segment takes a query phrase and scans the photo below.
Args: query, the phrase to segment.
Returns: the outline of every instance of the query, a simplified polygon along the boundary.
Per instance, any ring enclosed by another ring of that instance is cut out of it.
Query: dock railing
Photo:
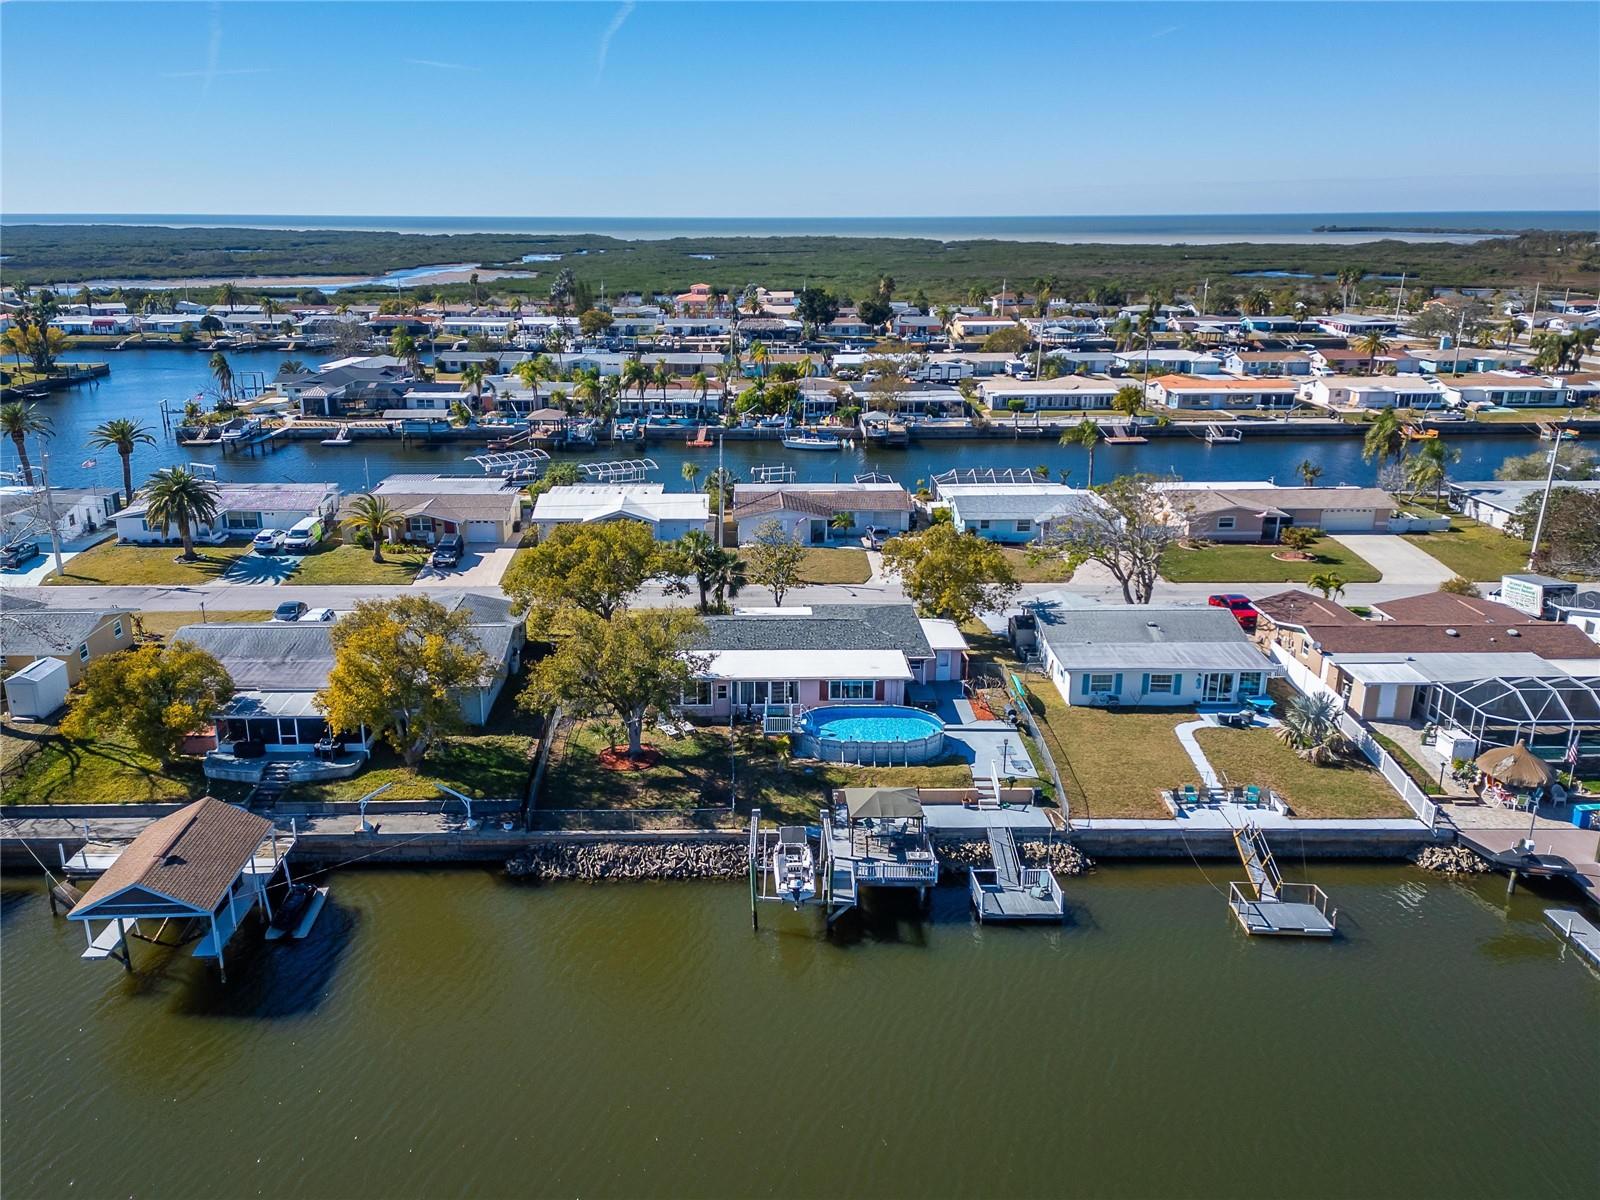
[[[1328,920],[1330,927],[1336,927],[1337,908],[1332,906],[1329,897],[1319,886],[1308,883],[1282,883],[1274,900],[1261,900],[1251,895],[1251,884],[1238,882],[1230,882],[1228,900],[1230,909],[1241,918],[1252,909],[1276,903],[1307,904],[1313,906]]]

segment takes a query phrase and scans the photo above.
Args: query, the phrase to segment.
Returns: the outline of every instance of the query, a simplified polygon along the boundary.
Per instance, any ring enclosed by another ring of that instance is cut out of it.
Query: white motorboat
[[[803,432],[794,434],[787,434],[780,439],[784,448],[800,450],[837,451],[843,446],[838,436],[822,433]]]
[[[797,907],[816,896],[815,858],[804,826],[784,826],[779,828],[778,841],[772,856],[772,867],[774,887],[779,896]]]

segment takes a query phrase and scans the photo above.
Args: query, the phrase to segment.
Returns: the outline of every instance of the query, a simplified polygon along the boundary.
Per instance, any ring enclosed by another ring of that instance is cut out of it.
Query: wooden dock
[[[1547,909],[1544,915],[1563,939],[1575,947],[1588,961],[1591,965],[1600,968],[1600,931],[1579,913],[1571,910]]]
[[[1321,888],[1308,883],[1284,883],[1264,834],[1251,823],[1234,832],[1234,841],[1248,878],[1247,885],[1230,883],[1229,907],[1247,933],[1254,935],[1332,937],[1335,931],[1336,910],[1330,910],[1328,898]]]
[[[1004,827],[991,827],[988,832],[993,868],[969,868],[969,895],[980,922],[1062,921],[1065,915],[1064,895],[1053,873],[1047,870],[1022,868],[1011,829]]]

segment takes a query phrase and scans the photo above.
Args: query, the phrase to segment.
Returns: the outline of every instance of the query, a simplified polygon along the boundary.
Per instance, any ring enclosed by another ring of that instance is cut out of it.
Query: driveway
[[[42,585],[55,568],[55,559],[47,536],[35,538],[41,548],[41,554],[27,563],[20,570],[0,570],[0,588]],[[75,539],[64,539],[61,548],[61,559],[64,566],[78,553],[113,537],[114,532],[106,530],[100,530]]]
[[[495,548],[465,553],[456,570],[438,571],[425,566],[413,580],[411,586],[440,586],[486,588],[497,588],[518,547],[518,541],[512,540]]]
[[[1399,535],[1389,534],[1328,534],[1332,539],[1367,561],[1382,574],[1382,584],[1410,586],[1420,591],[1435,589],[1456,574],[1443,564]]]

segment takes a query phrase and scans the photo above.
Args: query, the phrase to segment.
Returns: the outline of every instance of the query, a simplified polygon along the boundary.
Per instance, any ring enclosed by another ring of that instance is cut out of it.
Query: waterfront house
[[[1008,417],[1011,401],[1020,401],[1024,412],[1053,411],[1109,411],[1116,393],[1128,382],[1100,377],[1066,375],[1053,379],[1027,380],[1011,378],[985,379],[978,387],[979,395],[995,421]]]
[[[939,498],[947,502],[954,527],[959,531],[1004,544],[1021,544],[1040,540],[1055,523],[1101,505],[1099,499],[1090,491],[1056,482],[938,483],[936,488]]]
[[[1312,359],[1304,351],[1254,351],[1236,350],[1228,353],[1222,362],[1228,371],[1243,376],[1299,376],[1311,373]]]
[[[201,521],[190,530],[196,541],[219,541],[233,538],[248,539],[262,529],[288,530],[310,517],[329,523],[341,503],[339,487],[332,483],[226,483],[216,484],[216,514],[212,521]],[[113,515],[119,542],[149,545],[177,545],[181,540],[175,525],[169,525],[165,531],[148,520],[148,503],[142,496]]]
[[[879,328],[863,320],[851,310],[839,314],[827,324],[821,327],[818,332],[822,337],[839,340],[858,339],[874,337],[879,333]]]
[[[1313,373],[1344,374],[1364,373],[1370,370],[1382,370],[1396,366],[1399,357],[1393,353],[1377,355],[1375,359],[1370,355],[1356,349],[1327,347],[1318,347],[1308,352]]]
[[[47,493],[43,487],[29,488],[22,485],[0,485],[0,541],[6,542],[31,536],[47,539],[51,511],[59,534],[63,539],[71,540],[110,525],[114,515],[122,506],[121,489],[51,487],[48,491],[48,508],[45,502]]]
[[[403,541],[432,545],[447,535],[460,534],[467,545],[496,546],[510,542],[520,529],[524,495],[519,485],[498,476],[399,474],[388,476],[372,489],[372,494],[383,498],[405,515]]]
[[[705,617],[705,631],[689,650],[703,663],[696,681],[685,690],[680,707],[692,716],[724,720],[735,710],[753,715],[771,705],[788,712],[794,704],[809,707],[827,703],[904,704],[909,684],[955,683],[966,675],[965,642],[949,622],[924,622],[910,604],[846,604],[740,609],[731,615]]]
[[[1446,397],[1453,403],[1468,407],[1527,407],[1534,406],[1555,407],[1567,404],[1564,386],[1560,380],[1506,371],[1451,374],[1440,378]]]
[[[757,530],[770,521],[777,521],[788,537],[808,545],[822,546],[834,541],[858,539],[870,529],[885,537],[910,530],[913,502],[903,486],[890,482],[877,483],[736,484],[733,490],[731,514],[737,525],[739,544],[747,544],[754,539]]]
[[[352,773],[371,747],[372,737],[367,730],[330,730],[315,696],[326,684],[334,666],[333,623],[317,621],[195,624],[182,627],[174,636],[212,654],[229,672],[237,691],[214,719],[216,750],[207,755],[206,774],[213,778],[256,780],[270,757],[284,758],[299,766],[302,777]],[[471,616],[471,635],[487,657],[490,669],[478,684],[454,694],[464,719],[471,725],[485,724],[507,679],[519,670],[525,637],[523,620],[512,615],[509,600],[473,593],[432,596],[452,612],[465,609]],[[331,741],[336,747],[334,760],[317,760],[316,745]],[[342,766],[319,772],[318,762],[342,761]]]
[[[9,594],[0,613],[0,651],[7,674],[21,669],[39,658],[53,658],[65,664],[68,686],[80,684],[87,666],[99,657],[133,647],[135,631],[132,609],[107,606],[76,608],[47,607],[40,602]]]
[[[628,484],[582,484],[552,487],[537,498],[531,518],[543,538],[559,525],[623,521],[636,521],[648,525],[657,541],[674,541],[691,531],[706,531],[709,520],[709,498],[705,492],[666,492],[662,483],[632,483]]]
[[[1357,338],[1374,331],[1388,336],[1398,332],[1400,322],[1392,316],[1341,313],[1316,318],[1315,323],[1328,333],[1345,338]]]
[[[776,317],[747,317],[738,320],[736,328],[739,336],[747,342],[758,340],[765,342],[777,341],[792,342],[800,340],[804,331],[804,324],[797,319]]]
[[[1478,481],[1452,481],[1446,483],[1446,498],[1451,507],[1470,518],[1503,530],[1526,500],[1543,492],[1545,484],[1543,480],[1509,481],[1482,480]],[[1600,490],[1600,481],[1576,481],[1558,480],[1557,487],[1584,490]]]
[[[992,316],[975,316],[963,313],[952,318],[949,329],[952,342],[977,343],[995,333],[1018,328],[1018,322],[1010,317]]]
[[[922,313],[913,309],[898,312],[892,317],[889,327],[892,336],[909,341],[926,341],[941,337],[944,333],[944,326],[937,316],[931,313]]]
[[[733,322],[727,318],[706,316],[685,316],[665,319],[661,322],[660,331],[663,336],[673,338],[702,338],[727,339],[733,331]]]
[[[965,368],[956,378],[974,377],[981,378],[1012,374],[1017,370],[1021,361],[1016,354],[1009,352],[995,352],[976,350],[937,351],[924,357],[929,366],[944,366],[957,365]]]
[[[1458,346],[1446,349],[1413,349],[1395,361],[1395,369],[1401,373],[1454,374],[1467,373],[1481,373],[1521,367],[1529,357],[1526,352]]]
[[[1284,376],[1236,378],[1223,376],[1164,375],[1149,380],[1146,385],[1146,396],[1151,402],[1178,410],[1225,410],[1288,409],[1295,405],[1298,386],[1296,379]]]
[[[1153,347],[1147,352],[1142,349],[1131,349],[1115,353],[1113,360],[1114,365],[1124,371],[1174,374],[1217,375],[1222,371],[1223,362],[1212,354],[1177,348]]]
[[[1283,530],[1291,526],[1315,528],[1332,533],[1385,533],[1397,506],[1390,494],[1378,488],[1349,486],[1303,487],[1240,485],[1221,482],[1183,482],[1164,485],[1174,518],[1182,523],[1188,537],[1221,542],[1279,542]]]
[[[1069,350],[1053,350],[1046,353],[1045,357],[1056,361],[1064,372],[1104,374],[1110,371],[1118,356],[1113,350],[1088,349],[1078,348]]]
[[[1022,322],[1029,330],[1033,341],[1045,347],[1070,346],[1082,338],[1096,336],[1101,333],[1101,322],[1093,316],[1052,316],[1046,317],[1025,317]]]
[[[676,308],[688,315],[694,316],[707,314],[713,311],[717,305],[719,299],[713,294],[711,285],[707,283],[695,283],[687,292],[676,295],[674,301]]]
[[[1070,607],[1043,597],[1031,606],[1042,666],[1068,705],[1171,707],[1242,701],[1265,692],[1267,680],[1283,671],[1251,643],[1230,611],[1216,607],[1120,606]]]
[[[1239,329],[1246,333],[1278,333],[1299,331],[1301,324],[1300,319],[1292,314],[1257,314],[1243,316],[1239,322]]]
[[[1435,409],[1445,407],[1445,388],[1436,380],[1414,374],[1369,376],[1322,374],[1301,383],[1299,394],[1301,401],[1335,411],[1359,411],[1389,408]]]
[[[1431,592],[1383,603],[1377,619],[1366,619],[1329,600],[1298,591],[1286,591],[1257,599],[1257,642],[1287,666],[1302,691],[1320,690],[1336,697],[1356,715],[1368,719],[1422,719],[1441,698],[1436,685],[1470,685],[1502,677],[1557,678],[1575,673],[1600,674],[1600,648],[1575,626],[1532,619],[1511,607],[1478,598]]]

